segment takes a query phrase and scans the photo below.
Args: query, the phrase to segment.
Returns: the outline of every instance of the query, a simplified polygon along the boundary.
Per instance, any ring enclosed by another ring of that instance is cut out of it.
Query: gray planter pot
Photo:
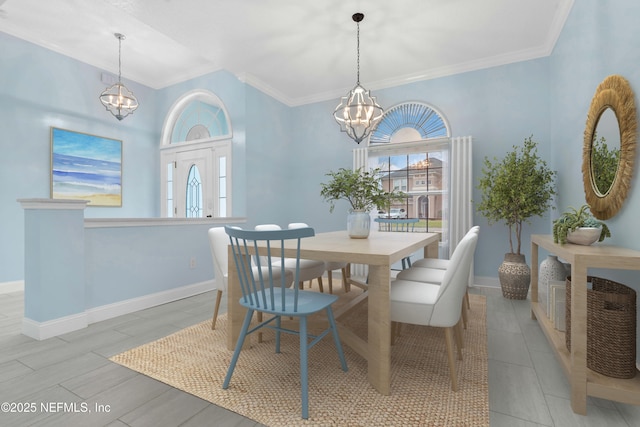
[[[503,297],[510,299],[515,299],[522,300],[527,299],[528,292],[530,284],[531,272],[530,268],[526,263],[525,255],[520,254],[506,253],[503,261],[498,270],[500,283],[502,289]]]

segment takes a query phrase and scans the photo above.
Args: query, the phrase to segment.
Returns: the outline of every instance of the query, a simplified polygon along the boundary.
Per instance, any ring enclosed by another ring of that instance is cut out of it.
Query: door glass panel
[[[192,165],[189,171],[186,189],[186,218],[201,218],[203,213],[202,184],[201,178],[197,166]]]

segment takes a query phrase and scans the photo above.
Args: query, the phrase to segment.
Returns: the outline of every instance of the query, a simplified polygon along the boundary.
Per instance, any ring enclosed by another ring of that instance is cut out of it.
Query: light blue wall
[[[298,179],[294,174],[293,165],[297,161],[295,157],[291,156],[290,108],[257,90],[251,87],[247,87],[247,110],[246,119],[247,123],[246,148],[246,190],[239,195],[245,195],[247,209],[245,214],[248,222],[247,227],[251,227],[259,223],[277,223],[285,228],[290,219],[290,209],[296,202],[296,195],[290,192],[290,181]]]
[[[97,96],[104,88],[100,80],[100,70],[0,33],[0,139],[0,145],[10,160],[0,170],[0,212],[2,216],[0,252],[0,282],[23,278],[23,212],[16,198],[49,197],[49,125],[121,139],[125,142],[123,208],[87,208],[87,216],[147,217],[159,215],[158,146],[162,124],[172,104],[188,90],[205,88],[222,98],[231,117],[234,130],[234,216],[247,216],[249,223],[307,221],[320,231],[343,228],[346,206],[339,206],[332,215],[318,193],[326,171],[351,166],[351,151],[355,144],[339,130],[331,115],[338,100],[290,108],[238,80],[224,70],[158,91],[127,82],[140,100],[140,110],[119,123],[97,103]],[[474,136],[474,175],[476,183],[484,157],[500,156],[532,133],[541,153],[559,173],[557,206],[561,209],[584,202],[580,164],[583,129],[590,100],[599,82],[608,74],[619,73],[627,78],[636,92],[640,91],[639,57],[640,31],[635,23],[640,16],[640,5],[633,1],[577,1],[551,57],[373,91],[381,105],[389,107],[404,101],[421,101],[433,105],[447,117],[454,136]],[[483,227],[475,265],[477,276],[494,277],[509,243],[504,225],[489,225],[477,214],[473,221]],[[640,232],[634,221],[640,210],[640,193],[636,172],[629,199],[618,216],[608,222],[614,235],[610,242],[640,250]],[[523,249],[529,261],[529,234],[550,232],[552,219],[559,213],[555,211],[525,227]],[[65,109],[66,104],[75,105],[73,110]]]
[[[138,226],[98,228],[85,228],[85,251],[82,257],[77,257],[75,261],[84,261],[86,268],[85,281],[82,286],[86,293],[82,306],[82,311],[96,308],[157,293],[212,280],[214,276],[207,231],[211,224],[193,224],[170,226]],[[189,267],[192,258],[196,264],[193,269]]]
[[[150,88],[125,80],[125,84],[132,90],[140,102],[140,106],[133,115],[120,122],[107,112],[98,100],[98,96],[107,86],[101,82],[101,70],[0,32],[0,146],[3,156],[0,180],[0,282],[24,279],[24,211],[16,200],[23,198],[48,198],[50,194],[50,126],[98,135],[123,141],[123,206],[119,208],[87,208],[86,217],[142,217],[157,216],[159,209],[159,188],[156,175],[159,163],[157,151],[160,123],[155,107],[156,93]]]
[[[25,221],[27,225],[25,236],[26,253],[30,255],[26,260],[25,281],[30,285],[25,287],[24,297],[25,301],[24,314],[26,318],[39,322],[75,315],[83,311],[85,307],[85,265],[81,261],[85,252],[83,203],[75,203],[73,207],[67,206],[63,209],[25,209]]]
[[[322,232],[342,229],[346,229],[346,218],[348,210],[348,202],[338,202],[333,213],[329,213],[329,205],[320,196],[320,183],[325,182],[327,178],[325,174],[331,170],[336,170],[341,167],[352,168],[352,151],[357,145],[340,130],[332,115],[339,100],[325,102],[302,106],[293,109],[291,121],[292,138],[289,150],[292,160],[290,164],[290,174],[294,177],[289,184],[289,193],[294,197],[295,203],[290,209],[292,219],[296,222],[304,222]]]
[[[640,14],[640,3],[633,1],[612,1],[582,0],[576,2],[550,59],[551,89],[550,93],[551,117],[550,123],[551,139],[551,164],[559,172],[557,210],[553,214],[555,218],[570,205],[576,207],[585,203],[581,169],[581,155],[584,128],[589,107],[596,88],[606,76],[617,73],[627,79],[635,93],[636,108],[640,107],[639,99],[640,89],[640,29],[637,24]],[[628,198],[619,213],[607,222],[613,234],[608,243],[640,250],[640,229],[637,218],[640,214],[640,185],[638,175],[640,150],[636,149],[635,170]],[[602,273],[606,277],[616,279],[640,291],[637,273],[607,271]]]

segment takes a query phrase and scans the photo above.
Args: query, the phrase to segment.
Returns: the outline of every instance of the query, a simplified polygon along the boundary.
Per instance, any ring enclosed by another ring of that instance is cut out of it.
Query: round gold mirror
[[[596,218],[604,220],[611,218],[618,212],[627,196],[631,183],[633,172],[637,131],[636,111],[633,92],[627,80],[617,74],[606,78],[598,87],[591,103],[584,134],[582,171],[586,200]]]

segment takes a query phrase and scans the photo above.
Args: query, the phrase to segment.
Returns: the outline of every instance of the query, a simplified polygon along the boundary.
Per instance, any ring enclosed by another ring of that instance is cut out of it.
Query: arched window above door
[[[213,140],[228,139],[232,138],[232,128],[230,118],[222,100],[212,92],[200,89],[186,93],[176,101],[170,109],[164,122],[161,140],[161,146],[209,139]]]
[[[229,125],[224,109],[220,106],[197,100],[193,100],[187,105],[176,120],[173,129],[171,139],[172,144],[216,137],[223,137],[230,134]]]

